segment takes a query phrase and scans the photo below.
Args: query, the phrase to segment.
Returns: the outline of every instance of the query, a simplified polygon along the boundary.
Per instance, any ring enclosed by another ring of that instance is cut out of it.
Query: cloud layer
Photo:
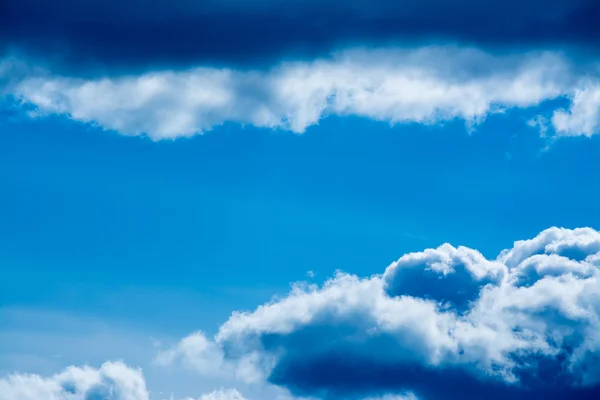
[[[92,0],[84,3],[74,0],[63,0],[59,3],[36,0],[5,0],[0,5],[0,49],[37,57],[65,71],[76,74],[85,74],[95,70],[119,72],[161,67],[188,67],[199,62],[248,64],[259,64],[287,57],[318,57],[342,46],[366,45],[391,42],[411,44],[433,41],[468,42],[488,49],[509,46],[532,48],[565,46],[578,47],[597,52],[600,35],[597,19],[599,4],[593,0],[518,1],[514,0],[461,0],[450,2],[442,0],[405,1],[375,0],[331,0],[327,1],[305,0],[278,1],[266,0],[248,2],[236,0],[195,2],[186,0],[174,0],[167,3],[155,0],[143,1]]]
[[[341,273],[320,287],[299,285],[287,296],[245,313],[234,313],[211,341],[200,332],[186,338],[174,349],[162,355],[171,363],[183,358],[190,365],[214,365],[226,373],[242,368],[255,373],[237,378],[264,376],[271,383],[287,388],[297,395],[308,395],[326,399],[413,394],[420,399],[454,399],[597,398],[600,391],[600,233],[590,228],[570,229],[550,228],[532,239],[519,241],[490,261],[474,249],[445,244],[437,248],[405,255],[388,267],[383,274],[365,278]],[[201,342],[207,351],[190,351],[189,342]]]
[[[413,123],[434,124],[461,118],[469,127],[485,119],[489,114],[513,108],[526,108],[538,106],[548,100],[563,98],[572,100],[569,110],[556,109],[550,119],[543,116],[536,120],[539,126],[559,136],[592,135],[599,131],[600,75],[593,65],[575,70],[569,60],[560,54],[547,52],[495,55],[471,48],[445,47],[410,49],[349,50],[310,62],[283,63],[267,71],[208,68],[196,68],[184,71],[162,71],[133,76],[87,80],[53,75],[39,69],[29,68],[13,59],[7,59],[0,66],[0,75],[6,83],[4,93],[24,105],[35,109],[29,115],[64,114],[75,120],[90,123],[128,135],[146,134],[154,139],[185,137],[206,131],[227,122],[302,132],[327,115],[354,115],[392,123]]]

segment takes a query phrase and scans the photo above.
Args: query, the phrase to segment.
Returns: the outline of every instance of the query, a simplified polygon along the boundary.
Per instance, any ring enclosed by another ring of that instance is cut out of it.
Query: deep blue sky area
[[[28,120],[5,120],[0,127],[0,264],[10,267],[0,284],[1,304],[75,310],[161,322],[161,318],[188,327],[163,302],[141,292],[174,288],[182,299],[188,292],[202,299],[194,307],[212,316],[203,323],[208,329],[227,316],[233,304],[246,310],[288,290],[289,282],[306,279],[307,270],[315,272],[315,282],[332,276],[336,269],[361,275],[377,273],[406,252],[437,246],[445,242],[477,248],[491,259],[515,240],[529,238],[548,226],[600,226],[600,215],[597,211],[600,140],[596,139],[562,139],[550,145],[522,121],[529,117],[526,111],[515,111],[491,117],[469,134],[462,122],[449,122],[445,126],[395,125],[352,117],[329,117],[302,135],[228,125],[194,138],[158,142],[106,132],[59,117]],[[113,300],[108,294],[128,293],[128,301]]]
[[[76,75],[123,74],[158,68],[185,68],[199,63],[221,65],[265,66],[285,58],[299,59],[319,57],[339,48],[362,45],[372,47],[387,45],[417,46],[434,42],[466,43],[489,49],[536,49],[559,48],[577,52],[585,58],[598,56],[600,32],[597,22],[600,9],[596,0],[530,0],[525,2],[516,0],[406,0],[400,1],[378,0],[292,0],[283,2],[275,0],[243,1],[235,0],[173,1],[63,0],[57,3],[40,0],[6,0],[0,4],[0,52],[9,52],[35,58],[42,64]]]

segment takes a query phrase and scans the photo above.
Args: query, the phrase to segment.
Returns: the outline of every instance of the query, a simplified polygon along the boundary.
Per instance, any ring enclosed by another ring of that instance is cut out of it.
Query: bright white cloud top
[[[476,49],[444,46],[433,46],[414,49],[391,48],[374,50],[358,49],[339,52],[328,58],[299,62],[284,62],[268,70],[239,70],[202,67],[179,71],[155,71],[136,76],[111,77],[88,79],[52,75],[49,71],[19,67],[15,60],[5,60],[0,72],[7,84],[4,93],[37,108],[33,115],[58,114],[128,135],[145,134],[156,140],[189,136],[207,131],[226,122],[302,132],[327,115],[353,115],[394,123],[410,123],[436,124],[455,119],[464,120],[467,125],[477,124],[490,114],[513,108],[534,108],[547,100],[566,98],[570,103],[569,109],[556,109],[548,119],[538,119],[542,125],[549,125],[557,136],[592,135],[600,131],[600,71],[594,66],[574,68],[568,57],[559,53],[547,52],[500,55],[489,54]]]

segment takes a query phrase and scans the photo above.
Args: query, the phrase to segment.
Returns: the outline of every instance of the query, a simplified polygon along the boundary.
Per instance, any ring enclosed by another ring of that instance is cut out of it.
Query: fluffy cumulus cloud
[[[264,370],[268,369],[268,365],[264,365],[266,359],[260,355],[255,353],[251,353],[244,356],[232,363],[225,359],[224,355],[220,347],[210,340],[201,332],[197,332],[182,340],[177,346],[170,350],[162,352],[155,360],[158,365],[169,365],[176,361],[181,361],[185,365],[193,369],[202,375],[214,378],[225,378],[234,377],[242,381],[250,383],[259,383],[265,380]]]
[[[491,260],[472,248],[447,244],[402,256],[377,275],[360,277],[340,272],[322,285],[298,283],[287,296],[274,299],[251,312],[234,312],[212,338],[198,331],[158,354],[155,362],[164,367],[181,363],[215,382],[229,382],[239,388],[219,389],[186,400],[255,400],[238,389],[255,387],[272,388],[267,400],[388,400],[545,398],[550,399],[597,399],[600,393],[600,232],[590,228],[567,229],[549,228],[531,239],[518,241]],[[0,378],[0,400],[165,400],[164,396],[150,393],[141,370],[130,367],[121,362],[107,362],[98,368],[72,366],[53,376],[14,374]]]
[[[222,373],[235,373],[240,366],[255,373],[235,376],[240,379],[263,376],[271,383],[289,389],[294,395],[330,399],[416,398],[421,399],[504,399],[508,398],[591,399],[600,396],[600,233],[590,228],[569,229],[551,228],[528,240],[519,241],[493,259],[488,259],[476,250],[445,244],[437,248],[404,255],[381,274],[362,278],[341,272],[321,286],[298,284],[289,295],[261,306],[252,312],[234,313],[211,340],[197,332],[160,357],[166,364],[183,360],[191,365],[203,366],[216,358]],[[190,346],[189,342],[199,342],[202,346]]]
[[[89,367],[69,367],[64,371],[51,377],[44,378],[38,375],[26,375],[14,374],[4,378],[0,378],[0,400],[148,400],[149,396],[144,378],[140,370],[133,369],[120,362],[107,362],[97,369]]]
[[[107,362],[97,369],[88,366],[82,367],[72,366],[57,374],[50,377],[44,377],[32,374],[13,374],[0,379],[0,400],[166,400],[166,398],[157,394],[153,395],[146,389],[146,382],[141,370],[130,367],[120,362]],[[249,400],[236,389],[219,389],[201,395],[196,399],[190,397],[181,400]],[[174,400],[172,394],[168,400]]]
[[[562,135],[573,136],[582,135],[591,136],[600,132],[600,80],[596,79],[585,80],[580,86],[573,90],[571,97],[571,106],[569,110],[557,110],[552,117],[552,124],[557,132]]]
[[[571,99],[569,110],[557,109],[548,122],[558,136],[591,135],[599,132],[600,76],[593,66],[586,67],[586,77],[581,77],[575,72],[569,59],[557,53],[547,52],[496,55],[471,48],[431,46],[413,49],[394,48],[371,50],[348,50],[315,61],[281,63],[269,70],[243,70],[207,67],[178,71],[160,71],[128,76],[87,79],[53,75],[38,68],[30,68],[14,59],[6,59],[0,67],[0,74],[5,83],[4,95],[29,108],[28,113],[33,116],[52,114],[66,115],[75,120],[90,123],[128,135],[146,134],[155,139],[173,138],[200,133],[227,122],[302,132],[327,115],[354,115],[392,123],[415,123],[434,124],[460,118],[471,127],[491,114],[513,108],[525,108],[537,106],[548,100],[562,98]],[[541,116],[538,125],[546,127]]]

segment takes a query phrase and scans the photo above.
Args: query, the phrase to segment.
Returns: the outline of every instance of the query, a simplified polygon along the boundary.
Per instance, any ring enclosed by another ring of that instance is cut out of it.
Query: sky
[[[308,400],[597,399],[600,393],[600,222],[598,173],[600,166],[600,9],[596,1],[401,0],[188,1],[74,1],[4,0],[0,5],[0,400]]]

